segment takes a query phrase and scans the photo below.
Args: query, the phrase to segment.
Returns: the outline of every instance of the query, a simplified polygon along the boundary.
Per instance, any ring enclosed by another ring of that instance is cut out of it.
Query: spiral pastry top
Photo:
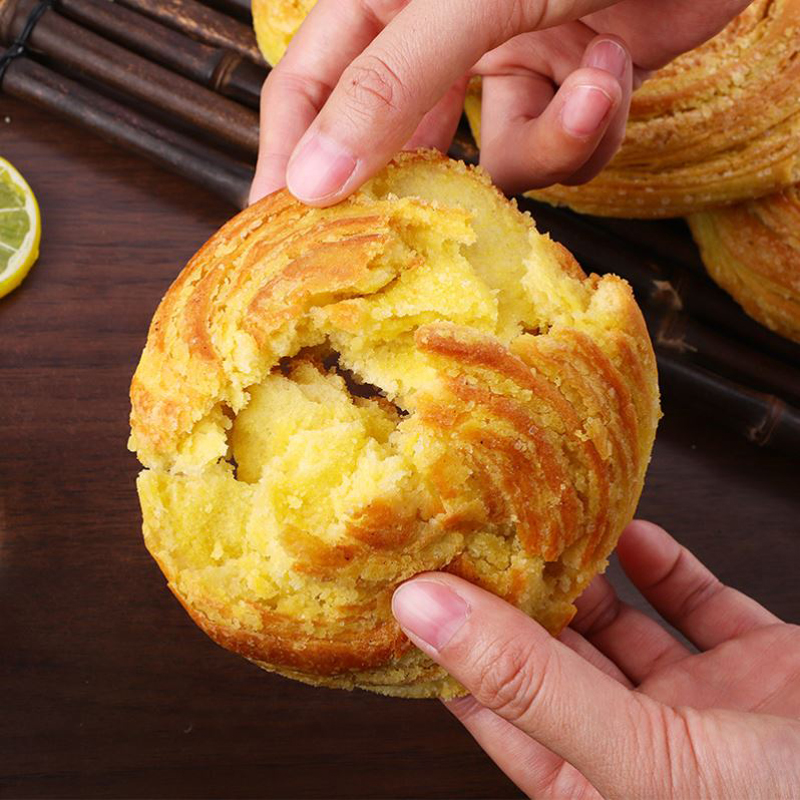
[[[389,611],[392,592],[400,582],[422,571],[446,569],[505,597],[556,633],[572,618],[574,598],[601,568],[638,501],[659,414],[655,359],[643,320],[628,285],[616,276],[586,277],[569,253],[542,233],[478,171],[430,152],[404,154],[347,201],[327,209],[307,208],[280,190],[231,219],[189,262],[159,305],[132,386],[131,445],[146,468],[138,479],[146,544],[191,617],[217,642],[268,669],[311,683],[410,696],[454,696],[459,685],[406,640]]]
[[[719,285],[731,294],[749,315],[779,334],[800,343],[800,187],[795,186],[767,197],[729,207],[698,213],[687,218],[708,272]]]

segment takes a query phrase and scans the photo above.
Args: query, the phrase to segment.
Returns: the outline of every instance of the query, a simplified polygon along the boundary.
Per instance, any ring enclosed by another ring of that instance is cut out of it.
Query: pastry
[[[452,697],[462,690],[445,672],[409,643],[389,612],[392,593],[401,582],[422,571],[446,569],[505,597],[557,634],[574,614],[573,600],[600,570],[637,505],[659,415],[656,363],[643,320],[627,283],[615,276],[586,277],[570,254],[543,234],[477,170],[430,152],[405,153],[351,197],[331,209],[308,208],[282,189],[233,218],[195,255],[162,299],[131,387],[131,444],[145,468],[138,480],[146,544],[186,611],[215,641],[265,668],[308,683],[411,697]]]
[[[728,207],[694,214],[687,219],[705,265],[712,278],[724,289],[729,292],[750,316],[785,337],[800,342],[800,187],[795,186],[767,197]]]
[[[252,0],[251,7],[254,27],[258,44],[261,51],[268,63],[274,66],[281,58],[295,32],[315,4],[317,0]]]

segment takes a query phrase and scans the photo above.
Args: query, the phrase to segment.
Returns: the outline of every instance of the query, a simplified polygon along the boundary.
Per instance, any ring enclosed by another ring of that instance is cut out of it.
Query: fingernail
[[[404,584],[395,591],[392,601],[393,615],[404,629],[437,650],[442,649],[452,638],[465,622],[470,612],[470,607],[460,596],[443,584],[430,581],[418,580]]]
[[[323,134],[317,134],[312,136],[292,158],[287,169],[287,186],[290,192],[301,201],[316,201],[331,195],[340,190],[355,170],[357,160],[336,142]]]
[[[567,132],[576,137],[584,137],[594,134],[601,126],[613,106],[613,100],[606,92],[599,88],[592,86],[582,85],[572,89],[568,95],[562,110],[562,124]]]
[[[584,66],[605,70],[621,81],[625,78],[629,59],[627,51],[620,44],[613,40],[603,40],[596,43],[587,53]]]

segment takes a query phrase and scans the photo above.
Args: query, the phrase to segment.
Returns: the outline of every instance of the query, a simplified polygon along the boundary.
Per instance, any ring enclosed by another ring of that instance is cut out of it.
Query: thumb
[[[519,33],[557,25],[613,4],[614,0],[573,0],[556,3],[545,0],[476,2],[472,0],[413,0],[380,4],[386,8],[403,7],[344,69],[327,75],[332,90],[320,112],[294,147],[286,168],[286,184],[292,194],[305,203],[327,207],[352,192],[385,165],[410,138],[427,113],[439,103],[449,88],[486,53]],[[302,42],[309,48],[312,38],[320,42],[330,38],[330,30],[316,30],[307,29]],[[379,4],[363,2],[354,5],[367,10]],[[374,19],[374,10],[363,12]],[[319,12],[313,19],[322,20]]]
[[[648,781],[642,770],[641,753],[647,752],[646,768],[649,773],[665,750],[658,746],[662,721],[672,710],[628,689],[581,658],[526,615],[499,598],[455,576],[437,573],[423,575],[398,587],[393,597],[393,612],[404,631],[413,642],[465,686],[479,702],[576,767],[606,797],[638,795]]]

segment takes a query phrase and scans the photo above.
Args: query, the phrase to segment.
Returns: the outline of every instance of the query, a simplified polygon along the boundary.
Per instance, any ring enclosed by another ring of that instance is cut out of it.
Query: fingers
[[[633,521],[621,537],[617,550],[620,562],[626,573],[642,594],[662,616],[701,649],[708,649],[752,629],[780,622],[778,618],[752,599],[729,587],[724,586],[700,561],[658,526],[644,521]]]
[[[505,774],[529,797],[559,799],[568,797],[574,800],[584,797],[599,798],[598,792],[572,766],[540,744],[516,727],[479,703],[472,695],[445,703],[446,707],[465,727],[481,747]]]
[[[691,655],[690,651],[657,623],[641,612],[620,601],[610,583],[603,576],[598,576],[576,602],[577,614],[570,626],[620,668],[627,677],[636,684],[640,683],[655,670]]]
[[[250,194],[251,203],[286,184],[286,170],[292,152],[323,106],[347,65],[367,46],[383,27],[383,20],[369,9],[369,4],[348,0],[337,2],[321,0],[313,9],[297,33],[283,58],[267,78],[261,96],[260,145],[256,172]]]
[[[556,183],[570,183],[588,180],[601,170],[622,142],[632,88],[632,66],[629,54],[623,44],[611,36],[596,38],[586,50],[582,66],[564,79],[556,94],[550,81],[540,74],[511,74],[485,77],[483,83],[482,142],[481,163],[504,190],[513,193]]]
[[[714,36],[753,0],[707,0],[703,3],[690,0],[664,0],[658,3],[649,3],[638,0],[621,0],[608,9],[597,11],[585,18],[585,22],[597,31],[613,30],[629,43],[636,63],[647,69],[658,69],[680,54],[692,49]]]
[[[468,80],[468,76],[462,76],[448,91],[444,96],[423,118],[411,138],[406,144],[404,150],[414,150],[420,148],[430,148],[445,151],[449,148],[460,120],[462,113]]]
[[[575,0],[569,3],[549,3],[543,0],[521,3],[516,0],[498,0],[492,3],[476,3],[471,0],[444,0],[432,4],[429,0],[411,0],[343,71],[325,105],[296,146],[288,163],[286,179],[289,190],[308,205],[329,205],[348,195],[387,163],[410,138],[428,111],[435,106],[448,90],[485,53],[520,32],[554,25],[609,4],[612,0]],[[374,6],[377,0],[359,6]]]
[[[287,186],[296,197],[310,204],[327,205],[337,201],[359,186],[386,163],[411,137],[427,113],[468,70],[492,40],[487,29],[485,5],[458,0],[436,3],[413,0],[342,71],[329,98],[294,150],[287,169]]]
[[[629,689],[633,688],[634,684],[630,681],[627,675],[607,656],[574,629],[567,627],[561,633],[557,639],[571,649],[593,666]]]
[[[630,53],[622,40],[607,36],[596,37],[587,49],[582,62],[584,67],[604,70],[618,79],[622,93],[622,99],[614,110],[600,142],[584,164],[564,182],[571,185],[585,183],[595,177],[613,157],[619,149],[625,136],[634,82],[634,71]]]
[[[650,730],[656,703],[632,691],[593,667],[520,611],[487,592],[451,575],[435,574],[421,576],[401,586],[393,597],[393,611],[408,637],[459,680],[480,703],[574,765],[602,794],[618,793],[632,777],[621,775],[620,764],[637,765],[643,734]]]
[[[442,99],[483,54],[521,32],[554,26],[611,4],[611,0],[574,0],[568,4],[503,0],[490,4],[451,0],[435,3],[418,0],[321,0],[309,15],[283,59],[268,78],[262,97],[262,139],[251,201],[285,184],[298,199],[313,205],[329,205],[343,198],[379,170],[407,141],[444,147],[457,119],[453,97]],[[527,143],[533,145],[531,173],[568,178],[581,166],[590,172],[598,167],[587,160],[597,150],[607,128],[617,132],[619,113],[627,104],[627,88],[603,75],[574,74],[539,121],[530,125]],[[552,181],[539,177],[536,186]],[[567,136],[553,134],[562,127]]]
[[[260,109],[260,141],[255,175],[251,186],[249,200],[251,204],[285,185],[287,164],[294,145],[303,134],[316,115],[330,89],[325,84],[305,74],[286,74],[275,69],[268,77],[262,89]]]

